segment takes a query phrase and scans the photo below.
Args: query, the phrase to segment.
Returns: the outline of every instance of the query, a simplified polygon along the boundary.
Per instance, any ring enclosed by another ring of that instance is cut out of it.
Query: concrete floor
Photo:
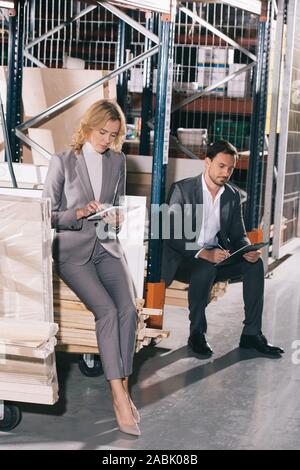
[[[186,343],[188,332],[188,314],[186,309],[170,307],[166,310],[164,328],[171,330],[171,336],[155,347],[144,348],[135,358],[135,372],[132,378],[132,391],[134,400],[141,413],[142,437],[136,438],[122,434],[117,429],[107,384],[103,378],[89,378],[82,375],[77,366],[75,356],[63,354],[58,355],[58,369],[60,380],[60,402],[52,407],[22,404],[23,419],[19,426],[9,433],[1,433],[0,449],[146,449],[181,450],[204,449],[300,449],[300,402],[299,397],[300,375],[300,246],[295,246],[290,257],[275,269],[271,278],[266,281],[264,320],[264,333],[271,342],[283,346],[287,353],[280,359],[270,359],[248,351],[241,351],[237,348],[243,316],[243,309],[240,283],[230,285],[226,296],[208,306],[208,339],[215,352],[212,358],[205,360],[197,359],[187,350]]]

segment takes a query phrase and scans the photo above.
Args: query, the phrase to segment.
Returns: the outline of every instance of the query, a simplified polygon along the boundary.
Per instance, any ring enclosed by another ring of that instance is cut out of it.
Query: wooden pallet
[[[71,289],[54,273],[53,278],[54,306],[54,317],[55,321],[59,326],[57,350],[75,353],[86,353],[99,354],[96,338],[94,317],[90,310],[85,306]],[[162,309],[156,309],[144,308],[144,299],[136,299],[136,304],[138,315],[138,322],[136,336],[136,353],[143,347],[150,344],[153,339],[158,340],[169,336],[169,332],[163,330],[150,328],[147,327],[147,321],[152,317],[157,318],[163,315]]]
[[[178,281],[173,281],[169,288],[166,289],[166,294],[165,305],[171,305],[188,308],[188,284],[183,283]],[[227,288],[228,282],[218,282],[214,284],[210,296],[210,302],[218,300],[218,298],[222,297],[225,293]]]

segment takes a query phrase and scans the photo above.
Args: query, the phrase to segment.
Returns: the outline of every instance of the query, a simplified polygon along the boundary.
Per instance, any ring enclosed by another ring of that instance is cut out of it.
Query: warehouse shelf
[[[205,97],[201,97],[193,102],[183,107],[181,111],[190,111],[194,112],[209,113],[211,112],[216,113],[252,115],[252,98],[236,98],[208,96]],[[174,99],[174,103],[176,103],[177,99],[179,103],[181,101],[176,98],[176,93]]]
[[[181,111],[186,111],[206,113],[238,114],[251,116],[252,112],[252,98],[239,98],[219,97],[211,95],[209,96],[201,97],[193,102],[183,107]],[[132,114],[140,113],[141,103],[141,93],[130,93],[130,109]],[[184,99],[183,93],[178,92],[174,92],[173,97],[173,104],[181,103],[179,102]],[[155,96],[153,96],[153,106],[155,106]]]
[[[196,47],[200,45],[207,46],[214,46],[223,47],[228,46],[226,42],[220,38],[216,38],[212,35],[190,36],[188,37],[184,34],[177,34],[175,37],[176,44],[181,44]],[[244,47],[251,48],[255,48],[257,44],[257,37],[236,37],[235,40],[238,44]]]

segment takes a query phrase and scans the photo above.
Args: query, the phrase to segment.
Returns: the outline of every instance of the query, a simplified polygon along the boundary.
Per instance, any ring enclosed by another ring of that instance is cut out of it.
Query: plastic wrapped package
[[[27,197],[0,195],[0,215],[1,219],[0,236],[0,254],[1,258],[0,271],[0,400],[7,400],[48,404],[54,404],[58,398],[58,389],[54,350],[56,342],[55,337],[58,328],[53,322],[52,260],[51,251],[51,221],[50,200]]]
[[[50,205],[48,200],[37,200],[33,198],[24,198],[16,196],[8,196],[0,195],[0,214],[1,218],[0,237],[0,254],[1,258],[0,271],[0,317],[49,321],[53,321],[52,290],[52,271]]]

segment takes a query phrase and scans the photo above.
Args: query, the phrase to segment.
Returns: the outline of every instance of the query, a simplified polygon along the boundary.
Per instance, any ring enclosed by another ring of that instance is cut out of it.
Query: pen
[[[227,250],[225,250],[218,242],[218,247],[224,252],[225,252],[227,256],[226,257],[230,256],[230,255]]]

